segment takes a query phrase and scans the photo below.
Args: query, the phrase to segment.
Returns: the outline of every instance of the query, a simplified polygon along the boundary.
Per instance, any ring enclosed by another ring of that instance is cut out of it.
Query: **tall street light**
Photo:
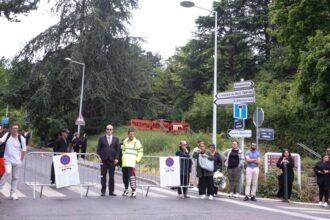
[[[78,132],[77,130],[79,137],[80,135],[80,126],[85,124],[82,114],[82,103],[83,99],[84,85],[85,66],[85,63],[80,62],[73,60],[70,58],[66,58],[63,60],[69,61],[69,62],[78,64],[83,66],[83,70],[81,86],[80,102],[79,109],[79,115],[76,121],[76,125],[78,126]]]
[[[179,4],[183,7],[189,8],[194,7],[213,13],[215,17],[214,34],[214,79],[213,94],[213,98],[212,102],[213,106],[213,122],[212,141],[214,145],[217,146],[216,140],[217,128],[217,106],[215,103],[217,92],[217,12],[212,10],[206,9],[195,5],[194,2],[190,1],[183,1]]]

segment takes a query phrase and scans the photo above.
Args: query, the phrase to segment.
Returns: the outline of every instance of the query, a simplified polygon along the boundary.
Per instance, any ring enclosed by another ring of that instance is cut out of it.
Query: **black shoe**
[[[105,195],[105,193],[102,192],[101,195],[103,198]]]
[[[116,194],[112,192],[113,193],[109,193],[109,196],[118,196]]]
[[[55,184],[55,181],[51,181],[51,184]]]
[[[249,201],[249,197],[248,196],[244,196],[246,197],[242,200],[245,201]],[[252,199],[253,198],[255,197],[251,197],[251,201]]]
[[[254,195],[253,197],[252,195],[251,200],[252,201],[257,201]]]

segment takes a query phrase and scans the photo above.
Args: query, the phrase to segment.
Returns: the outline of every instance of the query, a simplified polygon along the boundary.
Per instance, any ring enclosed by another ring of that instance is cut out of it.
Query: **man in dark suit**
[[[68,147],[67,140],[69,132],[67,129],[63,129],[61,132],[61,134],[57,139],[54,144],[54,147],[53,152],[56,153],[67,153],[68,151]],[[54,165],[52,162],[51,175],[51,184],[55,184],[55,178]],[[54,155],[56,155],[55,153]]]
[[[118,162],[119,158],[119,153],[120,149],[119,142],[118,138],[113,135],[113,127],[112,125],[108,125],[107,127],[106,125],[106,135],[100,137],[98,142],[97,153],[100,157],[102,161],[101,170],[101,176],[102,174],[101,183],[102,186],[101,191],[101,196],[105,196],[106,188],[106,180],[107,172],[109,172],[109,185],[108,183],[109,191],[109,195],[112,196],[117,196],[114,192],[114,175],[115,167]]]

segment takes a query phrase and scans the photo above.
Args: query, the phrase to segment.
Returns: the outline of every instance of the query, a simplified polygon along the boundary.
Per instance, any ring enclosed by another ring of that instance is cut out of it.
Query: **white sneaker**
[[[213,200],[213,196],[211,194],[209,197],[209,200]]]
[[[328,205],[327,202],[323,202],[322,206],[325,207],[329,206]]]
[[[14,200],[18,200],[19,199],[17,195],[14,193],[13,192],[10,196],[11,199]]]
[[[239,196],[238,192],[237,194],[236,192],[234,195],[234,198],[238,198]]]
[[[323,202],[319,202],[318,205],[321,206],[323,205]]]
[[[205,198],[205,195],[201,195],[200,198],[202,200],[206,199]]]
[[[232,192],[227,196],[229,197],[233,197],[233,193]]]

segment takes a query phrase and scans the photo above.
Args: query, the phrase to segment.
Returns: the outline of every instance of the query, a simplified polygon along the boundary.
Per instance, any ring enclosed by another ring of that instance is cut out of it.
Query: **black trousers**
[[[102,161],[103,164],[101,166],[101,176],[102,174],[101,181],[102,188],[101,189],[101,193],[105,193],[106,191],[106,184],[107,174],[109,171],[109,181],[108,185],[109,189],[109,193],[113,193],[114,191],[114,176],[115,166],[114,161],[106,160],[108,161]]]
[[[325,202],[329,202],[329,195],[330,185],[324,181],[320,183],[318,183],[319,189],[319,201],[323,201],[323,200],[323,196],[325,200],[324,201]]]
[[[284,198],[284,180],[283,182],[281,178],[281,181],[279,178],[279,190],[277,196],[277,197],[282,198]],[[292,181],[288,181],[288,199],[292,198],[291,197],[292,191],[293,182]]]
[[[82,153],[86,153],[86,149],[87,147],[86,146],[82,146],[81,149],[81,153]],[[85,159],[85,155],[83,154],[81,156],[81,158]]]
[[[180,175],[180,186],[187,186],[187,187],[183,187],[183,194],[187,194],[188,186],[189,182],[189,175]],[[178,187],[178,194],[181,195],[182,193],[181,187]]]
[[[205,195],[207,190],[207,194],[208,196],[210,195],[214,195],[214,185],[213,176],[202,176],[204,177],[199,177],[199,195]]]
[[[124,185],[126,190],[128,189],[130,181],[131,176],[135,176],[135,169],[132,167],[122,167],[122,174],[123,174],[122,176]],[[136,188],[136,184],[134,187],[132,184],[135,184],[131,181],[133,183],[131,183],[131,187],[134,192]]]

